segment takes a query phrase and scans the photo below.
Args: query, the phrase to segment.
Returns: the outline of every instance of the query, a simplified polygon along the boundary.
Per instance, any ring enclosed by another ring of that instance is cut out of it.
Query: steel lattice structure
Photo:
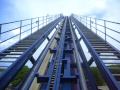
[[[19,40],[16,40],[15,43],[4,49],[1,48],[0,57],[0,68],[5,68],[0,74],[0,90],[4,90],[8,86],[9,86],[11,82],[19,72],[26,64],[29,60],[32,64],[29,72],[24,78],[20,84],[14,89],[19,90],[98,90],[98,87],[92,71],[91,73],[91,66],[93,62],[95,63],[104,80],[106,84],[110,90],[119,90],[120,88],[119,80],[120,80],[120,72],[112,72],[112,70],[119,70],[120,51],[110,43],[108,38],[110,38],[117,42],[119,46],[120,41],[107,33],[109,29],[119,35],[119,31],[107,27],[107,23],[111,23],[113,24],[120,25],[120,23],[114,22],[109,21],[100,19],[83,16],[72,15],[69,17],[61,15],[54,15],[56,16],[51,16],[39,17],[28,19],[12,22],[0,24],[0,44],[2,48],[5,43],[12,39],[14,40],[15,37],[19,38]],[[86,54],[84,50],[82,42],[84,43],[91,57],[88,59]],[[8,27],[12,24],[16,24],[12,26],[19,26],[8,30],[4,30],[3,26]],[[18,32],[15,36],[10,33],[16,30],[18,30]],[[103,25],[96,22],[99,20],[103,21]],[[106,62],[104,61],[115,60],[119,62]],[[103,33],[104,37],[99,36],[98,32]],[[99,26],[103,27],[104,31],[99,30]],[[27,32],[28,35],[24,37],[24,34]],[[40,50],[40,47],[44,49]],[[94,28],[95,31],[91,30]],[[28,23],[23,23],[27,21]],[[47,42],[45,45],[45,40]],[[6,34],[6,38],[4,37]],[[37,56],[37,58],[34,57]]]

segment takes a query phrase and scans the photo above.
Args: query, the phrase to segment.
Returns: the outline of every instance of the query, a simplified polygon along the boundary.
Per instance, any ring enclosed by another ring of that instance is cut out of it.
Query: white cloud
[[[5,19],[6,18],[7,18],[11,20],[11,18],[17,19],[18,17],[18,20],[21,19],[33,17],[39,16],[43,16],[47,14],[54,14],[63,13],[65,15],[71,15],[69,14],[73,13],[81,15],[85,15],[96,16],[100,18],[103,17],[107,18],[112,20],[112,19],[107,17],[113,17],[113,18],[113,21],[115,17],[118,18],[120,14],[119,12],[120,6],[120,1],[118,0],[10,0],[6,3],[10,3],[9,4],[6,8],[4,12],[6,12],[6,11],[10,13],[11,15],[12,13],[11,17],[7,15],[8,16],[3,15]]]
[[[30,0],[32,1],[28,0],[14,0],[11,2],[9,3],[13,3],[12,4],[17,11],[18,12],[22,15],[22,14],[28,16],[39,16],[49,14],[55,14],[62,13],[66,15],[70,15],[72,13],[81,14],[83,15],[84,13],[84,15],[92,12],[92,11],[97,9],[98,10],[102,10],[104,9],[106,4],[106,0]]]
[[[93,3],[97,9],[104,10],[106,7],[106,0],[92,0],[93,2]]]
[[[120,17],[119,19],[120,13],[119,9],[120,11],[120,1],[118,0],[109,0],[109,2],[107,2],[107,6],[105,11],[106,11],[104,16],[102,17],[105,19],[111,20],[114,21],[120,22]]]

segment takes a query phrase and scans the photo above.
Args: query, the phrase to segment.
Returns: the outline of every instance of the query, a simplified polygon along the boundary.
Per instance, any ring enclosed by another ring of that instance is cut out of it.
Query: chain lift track
[[[120,72],[113,72],[113,70],[119,70],[119,62],[106,62],[109,60],[114,60],[119,61],[120,59],[120,51],[110,44],[107,40],[107,35],[106,30],[105,33],[105,39],[101,38],[101,37],[91,30],[92,29],[91,22],[92,22],[90,17],[90,29],[87,27],[81,22],[80,22],[79,18],[74,15],[73,15],[69,17],[60,15],[59,17],[49,23],[47,23],[47,18],[46,21],[47,25],[42,27],[40,30],[39,25],[39,19],[41,18],[37,18],[38,21],[34,22],[38,24],[38,29],[36,32],[32,33],[33,19],[31,19],[31,25],[30,23],[31,31],[31,35],[28,36],[23,39],[21,39],[17,42],[11,46],[5,49],[0,52],[0,68],[5,68],[3,69],[5,70],[0,72],[0,90],[3,90],[7,88],[11,83],[19,72],[26,64],[29,60],[33,65],[30,69],[30,70],[16,88],[13,89],[18,90],[99,90],[94,76],[92,71],[91,70],[91,66],[94,62],[96,65],[102,77],[105,81],[107,87],[111,90],[120,90]],[[88,60],[81,42],[84,42],[88,50],[88,51],[91,56],[92,57]],[[34,58],[34,54],[37,52],[40,53],[40,50],[38,50],[41,45],[45,47],[39,55],[37,59]],[[5,24],[9,24],[9,23],[0,24],[0,38],[6,33],[11,32],[12,30],[1,32],[1,27]],[[26,25],[22,25],[24,26],[18,27],[20,30],[20,38],[22,37],[21,28],[28,26]],[[7,41],[12,38],[7,39],[0,43],[1,44]],[[45,46],[44,44],[45,40],[47,40],[47,44]],[[53,31],[55,31],[54,32],[51,37],[49,37],[50,35]],[[12,23],[18,22],[20,21],[16,21],[14,22],[10,22],[10,25]],[[28,20],[30,19],[21,20],[22,22]],[[106,29],[110,29],[105,26],[105,31]],[[120,23],[110,22],[113,23],[118,24]],[[11,38],[16,37],[15,35]],[[1,64],[2,63],[7,63],[5,64]],[[88,24],[86,21],[86,25]],[[120,32],[115,31],[118,33]],[[97,24],[96,21],[95,24]],[[86,20],[87,22],[87,17]],[[106,21],[109,22],[111,21]]]

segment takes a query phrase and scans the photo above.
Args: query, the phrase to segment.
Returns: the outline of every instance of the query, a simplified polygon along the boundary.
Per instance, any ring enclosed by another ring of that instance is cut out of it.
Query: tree
[[[24,66],[19,72],[12,82],[11,83],[13,87],[16,87],[18,84],[19,86],[19,84],[24,78],[26,76],[30,69],[29,70],[28,66]]]
[[[91,71],[92,71],[95,78],[96,82],[98,86],[105,85],[105,83],[97,67],[91,67]]]

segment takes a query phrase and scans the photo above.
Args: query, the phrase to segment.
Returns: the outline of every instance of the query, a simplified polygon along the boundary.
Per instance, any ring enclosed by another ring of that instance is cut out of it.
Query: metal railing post
[[[31,19],[31,35],[32,33],[32,17]]]
[[[1,35],[2,29],[2,24],[0,24],[0,45],[2,41],[1,39]]]
[[[104,24],[105,36],[105,43],[106,41],[106,20],[104,20]]]
[[[44,15],[43,17],[43,27],[44,25]]]
[[[47,14],[46,16],[46,26],[47,24]]]
[[[52,16],[52,22],[54,20],[54,16]]]
[[[1,31],[2,25],[0,23],[0,39],[1,37]]]
[[[91,23],[91,16],[90,19],[90,30],[92,30]]]
[[[97,33],[97,19],[95,17],[95,23],[96,35]]]
[[[21,40],[21,36],[22,28],[22,19],[20,22],[20,35],[19,40]]]
[[[48,23],[51,21],[51,16],[48,16],[47,24]]]
[[[87,15],[86,17],[86,28],[87,26]]]
[[[39,29],[39,16],[38,18],[38,31]]]
[[[80,15],[80,23],[82,21],[82,17]]]

